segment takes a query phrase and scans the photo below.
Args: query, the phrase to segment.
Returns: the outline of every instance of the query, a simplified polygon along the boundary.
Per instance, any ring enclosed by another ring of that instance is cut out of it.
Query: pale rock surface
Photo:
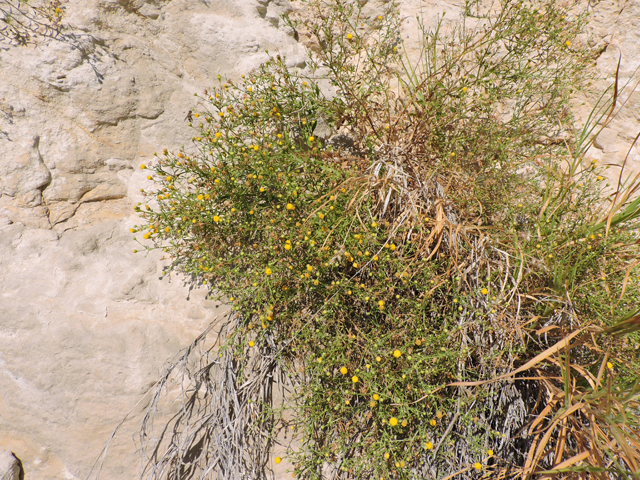
[[[0,421],[0,449],[11,450],[22,459],[28,480],[86,479],[117,423],[128,417],[109,446],[100,478],[112,480],[137,479],[139,461],[132,438],[138,426],[138,414],[150,400],[145,396],[168,359],[193,340],[224,308],[204,298],[205,291],[189,291],[179,278],[159,280],[164,262],[159,252],[132,254],[137,246],[128,230],[138,221],[132,210],[148,182],[138,166],[153,159],[153,152],[189,144],[192,133],[184,118],[199,102],[193,94],[213,85],[217,74],[237,78],[267,59],[265,49],[285,55],[288,66],[303,67],[307,54],[278,16],[303,4],[284,0],[71,0],[65,4],[66,21],[70,24],[67,38],[29,49],[0,46]],[[622,53],[621,80],[630,79],[640,62],[640,3],[634,0],[592,2],[591,41],[603,47],[597,66],[610,83]],[[640,98],[626,95],[626,104],[613,122],[601,133],[590,155],[600,163],[621,163],[640,128]],[[419,14],[428,26],[434,26],[439,14],[446,12],[446,22],[454,22],[461,15],[461,1],[402,0],[403,39],[414,52],[418,33],[414,18]],[[627,163],[640,172],[640,150],[634,146]],[[594,99],[589,97],[585,106],[576,101],[576,112],[583,122]],[[284,471],[292,466],[283,461],[277,477],[292,478]]]

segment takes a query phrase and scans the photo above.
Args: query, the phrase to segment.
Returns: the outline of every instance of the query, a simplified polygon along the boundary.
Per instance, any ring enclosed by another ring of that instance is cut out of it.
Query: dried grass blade
[[[589,457],[592,454],[588,451],[584,451],[554,466],[551,471],[546,472],[542,472],[545,474],[539,480],[556,477],[559,472],[553,473],[556,470],[560,470],[571,466]]]
[[[620,296],[618,301],[619,303],[622,299],[626,290],[627,283],[632,271],[636,266],[640,265],[640,260],[639,260],[627,268],[623,282],[621,291]]]
[[[622,459],[631,469],[634,472],[640,473],[640,469],[636,460],[638,455],[637,450],[636,452],[632,451],[629,445],[627,440],[627,436],[620,429],[616,427],[611,427],[611,433],[615,438],[618,445],[625,452],[625,456],[622,456]]]
[[[526,460],[524,466],[522,470],[522,477],[521,475],[522,480],[526,480],[528,474],[531,470],[533,465],[532,464],[536,449],[538,440],[541,435],[537,434],[534,439],[529,449]]]
[[[556,400],[552,400],[549,404],[546,405],[542,412],[540,412],[536,418],[532,423],[529,429],[529,434],[532,434],[536,426],[544,420],[548,414],[552,409],[557,402]]]
[[[586,328],[582,328],[575,331],[554,345],[538,355],[517,369],[509,373],[501,375],[493,379],[483,381],[467,382],[454,382],[446,385],[449,386],[475,386],[487,384],[511,377],[521,372],[525,371],[544,360],[548,358],[567,346],[571,340],[581,333],[586,330]]]

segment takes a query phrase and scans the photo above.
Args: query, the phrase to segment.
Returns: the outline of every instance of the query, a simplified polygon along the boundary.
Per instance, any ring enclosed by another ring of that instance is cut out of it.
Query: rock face
[[[164,262],[160,253],[131,253],[138,245],[128,230],[138,221],[132,210],[147,182],[138,165],[150,161],[154,152],[189,144],[192,133],[184,117],[199,104],[194,94],[214,84],[218,73],[235,79],[267,59],[264,49],[282,54],[290,66],[304,67],[305,51],[278,16],[292,8],[304,6],[282,0],[71,0],[64,4],[68,30],[60,40],[41,44],[37,49],[0,46],[0,420],[0,447],[15,452],[23,460],[26,477],[34,480],[95,478],[97,469],[92,469],[117,424],[127,416],[107,451],[99,478],[123,480],[136,479],[140,464],[132,437],[138,426],[136,415],[149,401],[145,396],[168,359],[188,343],[225,308],[205,299],[202,291],[190,292],[178,278],[159,280]],[[592,40],[604,48],[597,65],[611,80],[620,50],[622,57],[621,79],[629,78],[640,61],[640,4],[634,0],[593,3]],[[620,164],[640,128],[640,100],[632,95],[616,120],[599,135],[593,159]],[[403,0],[400,7],[409,19],[418,14],[430,21],[444,10],[452,21],[462,13],[458,2],[438,0]],[[627,162],[636,171],[640,171],[640,148],[635,146]],[[415,30],[408,22],[405,41],[414,41]],[[587,107],[576,105],[578,114],[584,117]]]

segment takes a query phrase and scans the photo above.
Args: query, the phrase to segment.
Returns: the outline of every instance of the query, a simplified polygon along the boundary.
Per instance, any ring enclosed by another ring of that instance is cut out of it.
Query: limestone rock
[[[19,203],[27,206],[34,207],[42,204],[42,191],[51,181],[51,174],[43,162],[39,149],[40,137],[36,134],[26,145],[24,141],[21,146],[14,150],[13,161],[0,163],[0,193],[16,198]]]

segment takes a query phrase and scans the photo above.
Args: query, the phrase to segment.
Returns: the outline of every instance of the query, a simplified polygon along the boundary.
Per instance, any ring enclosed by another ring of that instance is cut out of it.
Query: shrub
[[[170,477],[189,468],[228,478],[262,478],[270,464],[266,453],[282,427],[291,426],[301,439],[301,447],[286,454],[297,478],[424,478],[534,475],[549,469],[626,472],[638,469],[638,313],[638,261],[636,179],[620,182],[614,195],[605,198],[602,171],[584,158],[598,121],[607,120],[619,92],[603,97],[590,122],[576,134],[568,105],[570,95],[588,86],[591,51],[575,44],[586,17],[553,1],[501,1],[497,11],[470,0],[460,25],[427,33],[419,62],[409,62],[399,41],[399,14],[392,3],[375,11],[353,0],[315,0],[290,24],[311,45],[311,77],[292,71],[278,55],[238,82],[222,81],[202,98],[202,108],[195,115],[192,147],[162,154],[148,169],[154,185],[147,204],[136,207],[146,224],[136,228],[174,259],[171,268],[210,288],[212,297],[232,303],[234,312],[221,329],[222,344],[213,359],[188,368],[190,350],[182,360],[195,382],[187,403],[204,407],[179,413],[165,455],[147,464],[149,478]],[[275,402],[270,383],[279,375],[293,387],[284,406]],[[322,80],[330,81],[334,95],[319,87]],[[295,412],[292,422],[282,417],[286,408]],[[610,335],[624,326],[626,337]]]

